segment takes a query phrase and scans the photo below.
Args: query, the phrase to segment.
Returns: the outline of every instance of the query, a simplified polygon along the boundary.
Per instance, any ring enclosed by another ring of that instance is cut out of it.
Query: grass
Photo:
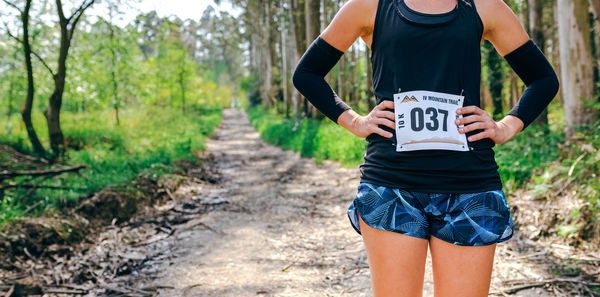
[[[148,170],[156,177],[161,174],[174,171],[175,161],[195,158],[195,152],[204,150],[206,137],[218,126],[221,120],[220,109],[193,109],[184,114],[179,110],[166,107],[148,107],[143,109],[125,110],[120,114],[121,125],[116,125],[111,112],[95,112],[78,114],[70,113],[62,113],[62,126],[69,149],[67,155],[67,164],[72,165],[87,165],[79,174],[64,174],[48,180],[38,179],[28,183],[71,188],[71,190],[48,190],[40,189],[30,194],[25,190],[18,190],[7,192],[0,206],[0,224],[8,220],[25,215],[25,210],[32,205],[39,205],[26,215],[34,215],[40,212],[72,206],[83,196],[96,192],[110,185],[123,183],[134,177],[137,173]],[[0,143],[7,143],[21,151],[29,149],[25,134],[18,118],[13,118],[13,129],[10,135],[0,133]],[[39,127],[43,127],[43,117],[39,116],[34,119],[43,142],[47,143],[46,132]],[[9,123],[0,120],[0,126],[6,127]]]
[[[306,157],[312,157],[319,161],[327,159],[341,162],[344,166],[356,166],[363,161],[363,154],[366,147],[366,141],[355,136],[340,126],[326,119],[324,120],[305,119],[299,120],[291,118],[289,119],[277,114],[273,111],[258,107],[250,107],[248,111],[249,118],[252,124],[257,130],[266,142],[297,152]]]
[[[560,152],[560,144],[565,142],[565,136],[563,132],[552,129],[547,131],[537,126],[530,126],[507,143],[495,147],[496,159],[499,166],[499,172],[505,187],[509,192],[513,191],[522,186],[529,181],[537,170],[544,168],[549,163],[558,159]]]

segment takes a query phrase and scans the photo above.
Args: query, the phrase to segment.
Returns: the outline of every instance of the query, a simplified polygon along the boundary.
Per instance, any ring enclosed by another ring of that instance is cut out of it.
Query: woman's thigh
[[[484,246],[461,246],[452,244],[432,236],[430,239],[430,245],[434,283],[434,293],[435,297],[481,297],[488,296],[491,278],[492,269],[496,244]]]
[[[359,223],[368,258],[370,268],[374,294],[374,297],[413,297],[422,296],[424,275],[428,244],[428,240],[405,235],[399,233],[372,228],[365,223],[359,215]]]

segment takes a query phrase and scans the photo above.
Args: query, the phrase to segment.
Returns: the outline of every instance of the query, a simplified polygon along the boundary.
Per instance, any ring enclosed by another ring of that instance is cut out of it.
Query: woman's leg
[[[369,226],[358,215],[359,219],[360,228],[365,245],[370,268],[374,294],[374,297],[415,297],[422,296],[425,266],[427,253],[428,242],[426,239],[422,239],[393,232],[376,229]]]
[[[432,260],[434,283],[434,297],[484,297],[488,296],[495,250],[496,244],[484,246],[461,246],[452,244],[432,236],[430,240],[430,245]]]

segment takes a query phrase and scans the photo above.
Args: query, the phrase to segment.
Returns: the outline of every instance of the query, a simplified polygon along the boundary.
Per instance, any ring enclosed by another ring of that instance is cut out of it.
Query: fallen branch
[[[44,294],[67,294],[80,295],[84,295],[88,293],[88,291],[84,290],[63,289],[61,289],[63,288],[50,288],[44,290]]]
[[[42,189],[63,190],[69,190],[82,191],[86,191],[87,189],[86,188],[82,188],[63,186],[53,186],[39,185],[21,184],[9,183],[8,185],[0,187],[0,190],[4,190],[12,188],[33,189]]]
[[[13,157],[15,157],[34,162],[40,162],[45,164],[49,164],[49,161],[43,158],[34,157],[29,155],[24,154],[17,151],[11,147],[7,145],[0,145],[0,150],[8,152]]]
[[[84,165],[77,166],[64,168],[44,170],[22,171],[0,171],[0,180],[22,176],[29,176],[33,177],[49,175],[55,175],[70,172],[75,172],[87,167]]]
[[[15,288],[15,287],[14,283],[10,288],[9,291],[4,294],[4,297],[11,297],[14,292]]]
[[[522,290],[536,287],[540,287],[544,286],[548,284],[559,283],[570,283],[582,285],[586,287],[592,286],[596,286],[600,285],[600,283],[594,283],[588,282],[579,278],[557,278],[553,279],[539,281],[517,285],[510,287],[498,290],[490,293],[495,294],[502,294],[502,295],[515,293]]]

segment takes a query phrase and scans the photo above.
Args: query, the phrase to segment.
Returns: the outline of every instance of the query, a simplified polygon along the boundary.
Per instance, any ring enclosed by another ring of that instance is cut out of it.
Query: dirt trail
[[[358,169],[341,168],[337,163],[327,161],[318,167],[313,160],[300,157],[296,154],[264,143],[249,123],[243,110],[224,110],[224,120],[215,137],[208,144],[208,153],[215,155],[215,167],[222,175],[222,182],[215,186],[229,203],[228,207],[205,214],[197,226],[177,234],[172,259],[153,265],[163,265],[152,270],[161,272],[153,276],[152,286],[169,287],[160,291],[160,296],[371,296],[368,264],[361,237],[351,228],[345,211],[354,196],[359,180]],[[492,290],[497,292],[507,280],[515,279],[538,280],[549,277],[543,266],[537,267],[514,250],[524,250],[522,240],[515,240],[511,243],[500,245],[497,253]],[[520,291],[516,296],[554,296],[539,288]],[[428,262],[424,296],[432,296],[432,279]]]

